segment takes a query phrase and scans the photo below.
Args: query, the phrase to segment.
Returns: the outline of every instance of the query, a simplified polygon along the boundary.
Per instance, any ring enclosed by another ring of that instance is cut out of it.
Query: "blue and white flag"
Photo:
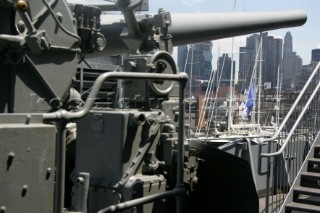
[[[250,87],[247,100],[246,103],[247,110],[247,114],[249,114],[254,104],[254,88],[252,83],[250,86]]]

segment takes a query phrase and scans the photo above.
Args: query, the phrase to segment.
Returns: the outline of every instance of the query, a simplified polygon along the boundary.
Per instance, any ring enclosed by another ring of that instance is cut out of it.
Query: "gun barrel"
[[[254,13],[228,13],[192,14],[177,14],[171,13],[172,24],[167,31],[172,35],[172,41],[174,46],[207,41],[224,38],[252,33],[302,25],[306,22],[307,16],[305,12],[301,10],[297,10],[295,11],[276,12]],[[101,33],[105,35],[107,43],[105,50],[99,53],[94,53],[91,57],[106,55],[122,54],[127,52],[127,48],[125,44],[121,39],[120,35],[125,25],[123,20],[123,16],[117,15],[101,15]]]
[[[174,46],[218,39],[247,34],[258,32],[303,25],[307,21],[307,16],[305,12],[301,10],[294,11],[277,12],[259,13],[224,13],[202,14],[171,14],[172,25],[169,29],[169,33],[173,36],[172,41]]]

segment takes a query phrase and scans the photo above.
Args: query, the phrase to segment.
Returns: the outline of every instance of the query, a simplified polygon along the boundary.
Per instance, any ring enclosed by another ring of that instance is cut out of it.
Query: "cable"
[[[47,0],[42,0],[42,1],[48,9],[54,19],[63,32],[64,32],[68,35],[76,39],[77,39],[77,40],[80,45],[81,41],[81,38],[77,35],[69,31],[62,25],[61,24],[56,16],[54,12],[50,6],[46,1]]]

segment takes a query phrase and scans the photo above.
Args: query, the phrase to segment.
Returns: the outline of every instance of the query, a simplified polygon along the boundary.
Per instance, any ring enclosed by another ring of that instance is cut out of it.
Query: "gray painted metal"
[[[174,46],[185,44],[194,43],[246,34],[288,27],[299,26],[304,24],[307,20],[307,16],[305,12],[300,10],[295,11],[276,12],[264,13],[231,13],[193,14],[177,14],[171,13],[171,26],[168,27],[168,32],[172,37],[172,42]],[[101,33],[105,35],[107,42],[107,48],[103,51],[99,53],[95,53],[88,57],[95,57],[99,55],[107,55],[120,54],[129,50],[121,39],[121,34],[126,25],[122,22],[123,16],[117,15],[101,15]],[[147,20],[147,23],[153,25],[155,20],[151,17],[139,16],[138,18],[140,24],[143,25],[142,20]]]
[[[98,77],[88,97],[82,110],[75,112],[70,112],[63,110],[52,113],[47,113],[43,114],[43,120],[61,120],[78,119],[84,117],[89,111],[99,90],[100,90],[102,84],[106,79],[111,78],[138,79],[147,79],[151,80],[155,79],[164,80],[174,80],[179,82],[179,113],[178,124],[180,127],[178,131],[177,164],[176,188],[167,192],[174,191],[172,190],[183,188],[183,179],[184,173],[183,169],[184,161],[184,143],[185,139],[184,130],[185,132],[184,123],[185,119],[184,117],[185,113],[184,104],[185,91],[185,87],[188,77],[185,73],[174,74],[170,74],[142,73],[129,73],[125,72],[117,73],[112,72],[103,74]],[[64,174],[63,172],[57,175],[60,181],[57,187],[57,200],[60,201],[63,199],[63,193],[64,191],[62,185],[64,185]],[[182,198],[178,195],[177,202],[177,212],[182,212],[183,208],[183,202]],[[60,169],[64,171],[63,163],[65,158],[62,153],[57,160],[59,165],[61,165]],[[56,209],[61,209],[61,202],[56,202]],[[60,146],[59,152],[64,153],[64,146]]]
[[[80,212],[87,213],[87,204],[89,188],[90,177],[90,173],[86,173],[82,172],[83,173],[79,173],[79,177],[77,179],[76,183],[74,187],[73,196],[73,202],[72,206],[74,207],[73,210],[77,212]]]
[[[152,195],[165,190],[166,181],[162,175],[143,175],[142,166],[146,155],[154,151],[160,136],[159,123],[155,122],[158,118],[159,111],[147,112],[140,112],[136,110],[130,110],[124,111],[120,110],[98,111],[93,111],[85,117],[77,121],[78,133],[77,145],[75,175],[83,171],[91,174],[90,187],[90,198],[89,212],[96,212],[105,207],[116,203],[128,201],[144,196]],[[143,118],[145,114],[145,120],[141,118],[140,122],[136,122],[136,117]],[[152,205],[148,207],[150,212],[154,207]],[[141,190],[146,187],[151,190]]]
[[[72,80],[76,72],[77,58],[79,51],[80,40],[73,22],[73,18],[65,1],[36,1],[31,1],[26,4],[26,11],[22,8],[18,7],[1,8],[3,16],[0,21],[2,29],[0,38],[1,42],[0,48],[2,53],[1,56],[0,66],[4,68],[7,73],[1,73],[1,95],[4,96],[10,93],[10,97],[4,99],[0,98],[1,112],[41,112],[48,111],[52,108],[59,107],[68,95]],[[21,5],[25,5],[23,1],[19,1]]]
[[[55,157],[55,146],[56,130],[55,126],[39,123],[21,123],[19,116],[11,115],[9,120],[0,115],[1,124],[0,125],[0,182],[0,207],[8,212],[53,212],[54,202]]]
[[[301,174],[302,172],[306,172],[308,169],[308,160],[314,157],[315,153],[315,147],[320,145],[320,134],[318,134],[308,153],[308,154],[306,157],[306,159],[299,170],[298,174],[294,181],[293,182],[289,192],[279,209],[279,212],[284,213],[286,212],[285,207],[286,209],[286,205],[293,201],[294,190],[299,186],[301,185]]]
[[[32,1],[28,2],[31,16],[29,17],[31,22],[29,23],[34,29],[34,33],[43,32],[48,37],[47,41],[49,46],[47,50],[43,49],[35,50],[27,54],[27,58],[28,64],[35,73],[29,74],[30,75],[37,75],[45,86],[42,90],[48,90],[52,95],[52,97],[43,97],[46,98],[58,98],[63,99],[71,86],[71,78],[75,75],[77,62],[77,53],[81,49],[74,50],[79,47],[80,40],[73,22],[73,18],[65,1],[52,1],[49,3],[45,3],[48,1],[43,1],[37,2]],[[17,13],[15,21],[18,30],[18,25],[29,25],[26,22],[21,20],[21,15],[25,13]],[[20,35],[25,37],[27,42],[29,37],[25,35],[28,27],[25,27],[26,30],[20,31]],[[43,19],[44,14],[49,18]],[[59,14],[60,19],[56,18]],[[37,47],[31,48],[31,50],[36,48]]]
[[[307,20],[307,16],[305,12],[300,10],[295,11],[276,12],[262,13],[233,13],[225,14],[221,13],[209,14],[171,14],[172,21],[172,25],[169,29],[169,33],[174,37],[172,39],[174,46],[210,40],[212,40],[241,35],[287,27],[299,26],[304,24]]]
[[[96,80],[93,86],[82,110],[75,112],[71,112],[64,110],[60,110],[56,112],[43,114],[43,119],[46,120],[75,119],[80,118],[86,115],[89,111],[92,106],[97,95],[104,81],[108,79],[132,79],[163,80],[172,80],[179,81],[180,99],[184,99],[183,98],[181,90],[184,89],[184,84],[188,81],[188,77],[186,73],[172,74],[165,74],[167,75],[152,73],[141,73],[135,72],[137,73],[123,72],[118,73],[116,72],[112,72],[108,73],[105,73],[99,76]],[[179,109],[180,115],[184,114],[180,107]]]

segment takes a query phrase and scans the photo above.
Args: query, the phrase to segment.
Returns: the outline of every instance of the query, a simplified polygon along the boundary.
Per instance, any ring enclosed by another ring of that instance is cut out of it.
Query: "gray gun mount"
[[[64,0],[0,0],[0,213],[59,213],[128,212],[151,213],[237,212],[258,213],[258,197],[250,165],[246,160],[217,149],[185,139],[185,88],[188,78],[187,73],[179,73],[171,54],[173,46],[275,29],[302,25],[306,20],[306,14],[302,11],[272,13],[232,14],[172,14],[161,9],[157,15],[136,15],[135,11],[147,10],[148,0],[117,0],[113,5],[70,5]],[[103,55],[106,62],[117,61],[113,64],[104,64],[99,68],[86,63],[86,57],[94,57]],[[120,10],[122,15],[102,14],[101,8],[112,11]],[[79,83],[87,86],[87,91],[77,87]],[[87,69],[77,69],[83,64],[88,65]],[[101,104],[98,97],[107,102]],[[109,95],[115,99],[109,102]]]
[[[227,37],[268,30],[302,25],[306,20],[306,14],[302,11],[267,13],[200,14],[172,14],[161,9],[157,15],[143,15],[135,16],[134,10],[146,5],[146,1],[134,1],[122,0],[116,1],[116,5],[123,15],[101,15],[101,10],[97,7],[81,5],[74,5],[68,6],[65,1],[61,1],[57,4],[43,0],[38,4],[33,1],[28,2],[24,0],[10,2],[2,0],[2,15],[0,41],[1,59],[5,66],[15,63],[16,72],[13,76],[18,76],[16,84],[20,89],[14,89],[13,82],[7,81],[8,76],[1,77],[1,84],[3,88],[0,92],[4,98],[0,100],[0,108],[2,112],[41,112],[70,107],[79,96],[71,87],[73,81],[76,74],[76,65],[79,59],[83,59],[85,53],[87,57],[106,56],[131,53],[130,58],[146,56],[145,71],[150,72],[155,65],[146,64],[156,51],[163,51],[172,52],[173,46]],[[165,73],[175,73],[175,71],[166,70]],[[129,64],[137,63],[132,59]],[[6,94],[13,94],[9,98]]]
[[[175,46],[212,40],[247,34],[257,32],[272,30],[281,28],[299,26],[304,24],[307,19],[306,13],[300,10],[294,11],[277,12],[255,13],[221,13],[199,14],[187,14],[189,13],[178,14],[170,13],[160,10],[159,13],[153,16],[148,15],[142,16],[137,16],[138,23],[140,27],[140,33],[146,35],[142,38],[152,37],[158,44],[165,41],[164,39],[168,39],[168,36],[160,38],[167,28],[166,34],[172,38],[172,45]],[[101,15],[101,32],[106,36],[107,48],[98,55],[104,55],[121,54],[128,51],[131,47],[126,45],[122,38],[123,36],[123,31],[127,26],[126,22],[121,21],[124,17],[117,15]]]

